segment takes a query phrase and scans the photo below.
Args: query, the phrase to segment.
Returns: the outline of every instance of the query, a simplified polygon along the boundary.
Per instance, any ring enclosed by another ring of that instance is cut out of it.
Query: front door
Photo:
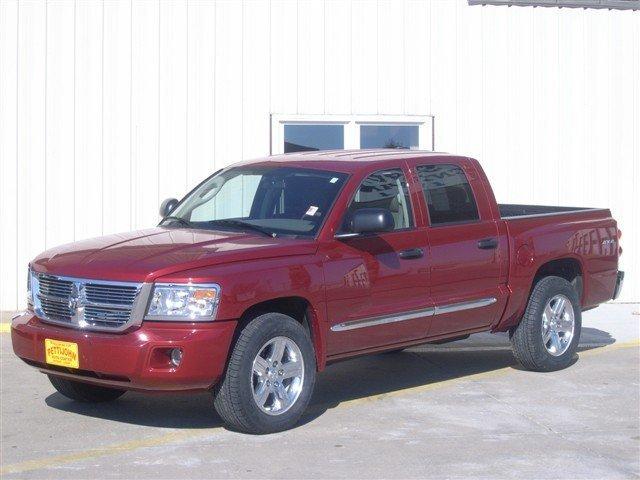
[[[375,172],[367,177],[360,185],[346,213],[343,229],[326,249],[327,254],[324,266],[328,317],[331,326],[327,342],[329,356],[412,340],[426,336],[432,311],[427,290],[428,280],[428,267],[426,253],[428,246],[425,231],[416,230],[415,211],[411,201],[404,171],[399,168]],[[345,230],[350,215],[360,208],[382,208],[390,210],[394,218],[395,227],[393,231],[366,235],[352,235]]]

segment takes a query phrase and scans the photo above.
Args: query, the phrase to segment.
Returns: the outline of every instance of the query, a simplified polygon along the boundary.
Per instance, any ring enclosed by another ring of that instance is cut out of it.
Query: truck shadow
[[[441,383],[478,374],[509,368],[520,369],[510,351],[508,336],[501,334],[478,334],[466,340],[440,345],[425,345],[411,348],[401,352],[363,356],[328,366],[326,370],[318,375],[315,391],[309,407],[299,424],[311,422],[328,410],[350,401],[422,386],[436,386]],[[208,393],[182,394],[142,394],[130,392],[116,402],[99,404],[83,404],[70,401],[58,393],[51,394],[45,399],[46,405],[59,410],[116,422],[167,428],[200,429],[222,427],[222,422],[214,411],[211,397]],[[602,347],[616,342],[608,332],[592,328],[583,328],[582,339],[578,352]]]

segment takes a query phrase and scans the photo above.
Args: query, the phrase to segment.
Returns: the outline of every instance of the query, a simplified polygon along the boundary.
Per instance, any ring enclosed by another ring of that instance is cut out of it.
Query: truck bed
[[[511,219],[535,217],[539,216],[556,215],[575,212],[582,212],[590,210],[600,210],[596,208],[578,207],[544,206],[540,205],[512,204],[498,204],[500,215],[502,219]]]

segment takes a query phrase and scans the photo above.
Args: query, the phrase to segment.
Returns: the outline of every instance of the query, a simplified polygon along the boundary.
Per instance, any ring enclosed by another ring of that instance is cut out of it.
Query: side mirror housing
[[[376,208],[365,208],[354,211],[349,223],[351,232],[358,234],[367,233],[385,232],[392,231],[395,226],[395,222],[393,216],[389,210]]]
[[[175,208],[179,202],[177,199],[173,198],[168,198],[163,201],[159,209],[159,213],[162,218],[163,218],[169,215]]]

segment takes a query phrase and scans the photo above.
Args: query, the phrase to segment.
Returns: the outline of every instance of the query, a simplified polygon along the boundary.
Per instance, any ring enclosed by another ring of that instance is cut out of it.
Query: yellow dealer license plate
[[[49,364],[72,368],[79,368],[78,344],[71,342],[67,342],[49,339],[45,339],[46,362]]]

